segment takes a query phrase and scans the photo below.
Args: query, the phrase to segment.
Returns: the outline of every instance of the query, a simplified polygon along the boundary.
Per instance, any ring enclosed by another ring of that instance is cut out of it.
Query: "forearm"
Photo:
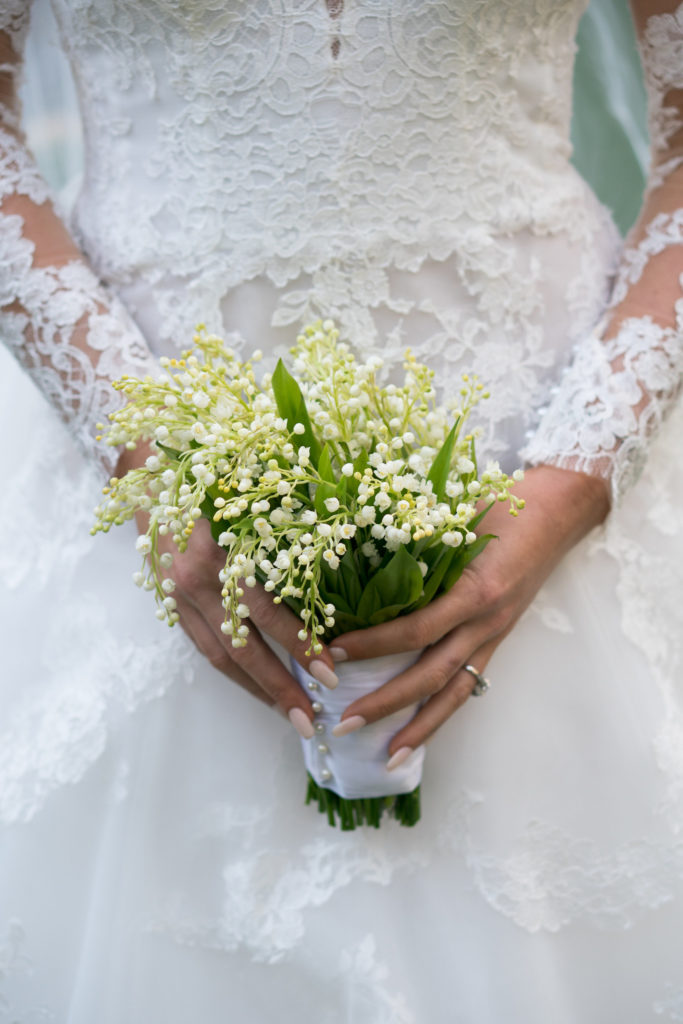
[[[610,305],[602,323],[581,343],[524,455],[532,465],[547,463],[607,480],[616,500],[638,476],[653,436],[678,395],[683,371],[683,164],[680,159],[683,130],[683,72],[679,54],[683,39],[683,4],[680,17],[667,14],[641,18],[641,49],[650,92],[650,129],[653,142],[653,167],[648,192],[639,219],[626,245]]]
[[[104,465],[105,471],[110,472],[119,454],[96,443],[97,423],[122,404],[120,396],[111,388],[111,381],[125,372],[145,373],[149,365],[149,354],[141,334],[121,304],[110,296],[94,275],[51,204],[47,189],[19,131],[13,77],[6,72],[0,76],[0,335],[65,421],[86,454]],[[7,37],[0,33],[0,62],[4,68],[15,67],[18,60]]]

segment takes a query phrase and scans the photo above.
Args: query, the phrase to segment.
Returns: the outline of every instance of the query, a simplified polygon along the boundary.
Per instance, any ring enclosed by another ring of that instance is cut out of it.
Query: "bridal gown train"
[[[593,413],[609,389],[589,338],[607,303],[621,247],[608,215],[568,162],[573,42],[583,0],[250,0],[52,0],[64,45],[73,66],[85,129],[86,173],[71,227],[112,302],[92,276],[39,269],[16,211],[3,214],[3,282],[34,296],[42,319],[31,349],[21,316],[5,320],[4,335],[69,422],[65,428],[28,380],[2,359],[3,487],[0,492],[2,635],[0,764],[0,1020],[30,1024],[208,1024],[277,1021],[305,1024],[623,1024],[683,1020],[683,664],[683,467],[680,408],[673,410],[654,441],[635,415],[615,471],[621,501],[606,522],[566,557],[488,665],[492,691],[460,709],[428,745],[420,825],[339,833],[304,802],[300,740],[287,724],[213,670],[179,633],[156,622],[151,598],[131,585],[137,563],[132,526],[93,540],[87,531],[100,484],[73,441],[88,447],[108,376],[143,356],[143,339],[157,355],[183,348],[200,320],[245,351],[258,345],[271,362],[304,320],[331,314],[359,348],[397,364],[406,345],[435,368],[442,395],[468,370],[478,372],[493,394],[481,411],[482,449],[511,470],[574,347],[584,354],[582,380],[565,379],[565,411],[551,410],[531,447],[586,467],[618,438]],[[10,146],[3,189],[44,201],[28,158]],[[675,18],[653,20],[645,45],[670,55],[683,39],[683,7]],[[95,370],[69,356],[69,328],[88,312]],[[0,25],[20,48],[27,5],[9,0],[0,12]],[[674,357],[664,362],[661,395],[674,392]]]

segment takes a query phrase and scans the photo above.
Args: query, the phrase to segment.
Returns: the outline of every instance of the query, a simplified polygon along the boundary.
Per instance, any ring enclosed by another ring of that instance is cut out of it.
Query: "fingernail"
[[[348,654],[346,650],[340,647],[333,646],[328,648],[328,651],[332,658],[336,662],[342,662],[348,660]]]
[[[338,684],[338,676],[321,660],[315,659],[308,666],[309,673],[320,683],[330,689],[334,689]]]
[[[304,739],[309,739],[313,737],[314,733],[314,727],[308,717],[302,709],[295,707],[289,711],[288,716],[291,723],[300,736]]]
[[[360,715],[355,715],[341,721],[333,727],[332,734],[337,737],[341,737],[357,730],[363,727],[367,724],[366,720]]]
[[[404,746],[397,751],[388,761],[385,768],[390,771],[398,767],[406,761],[409,756],[413,753],[413,748],[406,746]]]

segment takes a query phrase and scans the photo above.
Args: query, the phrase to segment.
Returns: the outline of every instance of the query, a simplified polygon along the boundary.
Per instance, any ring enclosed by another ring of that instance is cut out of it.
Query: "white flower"
[[[172,579],[168,578],[163,580],[162,584],[162,588],[164,592],[168,594],[172,593],[175,589],[176,585]]]
[[[462,543],[462,535],[458,532],[447,531],[442,536],[442,542],[448,546],[457,547]]]
[[[464,489],[463,483],[459,480],[455,481],[448,480],[445,488],[446,494],[449,498],[454,498],[458,497],[463,493]]]
[[[352,463],[347,463],[342,466],[341,472],[344,476],[349,477],[353,476],[354,468]]]
[[[464,456],[460,456],[457,460],[456,467],[459,473],[466,474],[473,472],[475,468],[474,463],[468,458]]]
[[[312,509],[305,509],[301,514],[300,518],[301,522],[307,525],[315,525],[317,518],[317,513]]]
[[[198,390],[193,393],[192,398],[192,402],[197,408],[204,409],[210,404],[210,398],[204,391]]]
[[[147,469],[151,472],[156,472],[160,468],[161,464],[159,457],[156,455],[150,455],[145,461],[145,465]]]
[[[293,430],[293,434],[301,435],[305,433],[305,425],[299,422],[294,425]]]
[[[152,542],[150,538],[146,535],[142,535],[137,538],[136,545],[136,549],[140,552],[144,554],[148,554],[152,549]]]
[[[324,501],[325,506],[328,512],[333,513],[338,510],[340,505],[339,500],[335,497],[330,497]]]

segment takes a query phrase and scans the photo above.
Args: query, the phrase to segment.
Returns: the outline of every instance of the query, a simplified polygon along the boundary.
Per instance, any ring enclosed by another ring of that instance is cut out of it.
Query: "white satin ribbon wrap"
[[[342,713],[353,701],[374,690],[415,663],[422,652],[411,651],[353,662],[336,664],[334,668],[340,680],[337,689],[330,690],[318,683],[312,692],[309,685],[316,680],[296,662],[292,661],[292,670],[308,697],[322,704],[322,711],[316,714],[315,723],[318,729],[311,740],[301,740],[306,768],[319,786],[330,789],[345,799],[378,797],[411,792],[421,781],[425,747],[418,747],[403,764],[391,771],[386,770],[389,742],[413,717],[419,707],[417,703],[343,737],[332,736],[332,729],[339,721]],[[329,772],[331,777],[324,776],[322,772]]]

